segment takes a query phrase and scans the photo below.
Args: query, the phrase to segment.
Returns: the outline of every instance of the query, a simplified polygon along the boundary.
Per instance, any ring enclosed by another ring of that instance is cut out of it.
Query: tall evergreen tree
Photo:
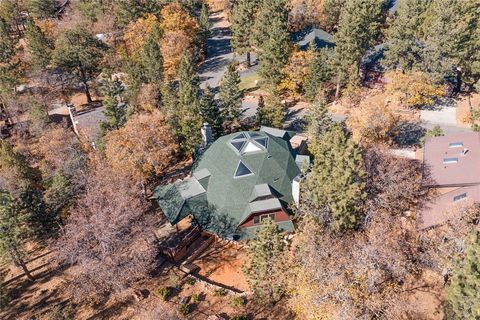
[[[90,91],[89,83],[100,71],[100,61],[103,57],[107,47],[101,42],[90,34],[84,27],[78,27],[74,29],[65,31],[57,40],[55,44],[55,49],[53,53],[53,60],[57,66],[66,70],[77,74],[83,84],[88,103],[92,102]]]
[[[39,19],[44,19],[52,17],[55,13],[56,7],[56,1],[54,0],[27,0],[26,2],[26,6],[29,12],[34,18]]]
[[[127,119],[127,104],[119,102],[119,97],[122,90],[120,81],[107,81],[104,85],[103,89],[103,93],[105,97],[103,101],[104,110],[103,112],[106,118],[106,120],[101,123],[101,127],[102,127],[104,131],[118,129],[126,123]]]
[[[209,14],[208,5],[204,2],[202,5],[199,18],[199,25],[206,38],[209,36],[210,32],[211,24],[209,18]]]
[[[385,56],[381,64],[390,69],[399,69],[405,71],[412,71],[412,69],[418,69],[421,62],[422,47],[420,43],[421,33],[426,11],[431,0],[406,0],[399,3],[395,19],[392,24],[387,30],[387,38]]]
[[[283,77],[282,70],[285,65],[288,61],[289,54],[291,50],[290,35],[288,31],[288,13],[285,0],[262,0],[258,12],[254,28],[255,43],[259,50],[259,54],[260,66],[259,73],[266,83],[276,87]]]
[[[305,85],[305,96],[309,101],[313,102],[322,87],[325,83],[331,79],[332,75],[332,69],[331,62],[329,58],[331,49],[323,49],[316,53],[309,67],[309,70],[306,78]]]
[[[228,131],[234,131],[238,126],[239,128],[242,112],[242,104],[243,92],[240,90],[239,85],[241,81],[240,77],[233,64],[230,64],[227,69],[223,77],[220,90],[220,104],[224,120],[224,124]]]
[[[45,34],[33,20],[29,20],[26,27],[26,33],[25,33],[27,44],[29,51],[32,56],[32,63],[34,67],[38,69],[45,68],[49,63],[51,59],[52,49],[52,44]]]
[[[454,319],[480,319],[480,235],[478,231],[474,231],[468,244],[463,260],[459,262],[453,271],[453,274],[450,286],[448,288],[448,300],[451,306],[453,312],[452,317]]]
[[[14,197],[5,190],[0,190],[0,256],[9,260],[22,269],[30,281],[35,280],[28,268],[25,261],[26,254],[24,249],[23,244],[29,233],[27,222],[27,217],[20,211],[17,203]]]
[[[152,84],[161,85],[164,79],[164,70],[163,66],[164,60],[161,51],[159,43],[162,37],[160,29],[156,26],[155,26],[145,43],[142,58],[143,68],[145,72],[145,76],[147,83]]]
[[[322,89],[320,89],[315,100],[309,108],[306,117],[307,126],[306,129],[309,139],[311,143],[310,151],[315,154],[318,154],[318,151],[312,149],[318,146],[321,139],[324,134],[330,131],[333,125],[333,121],[331,117],[328,112],[328,104]]]
[[[463,81],[472,87],[480,78],[480,63],[476,62],[480,60],[480,3],[475,0],[433,0],[427,11],[423,30],[424,34],[423,41],[425,45],[425,50],[423,50],[424,71],[428,72],[439,84],[447,77],[457,77],[458,83],[457,92],[460,88]]]
[[[179,111],[178,120],[178,133],[182,152],[189,155],[193,155],[201,140],[201,136],[202,118],[200,113],[199,92],[199,85],[200,81],[196,69],[192,54],[188,50],[183,54],[179,68],[178,107]]]
[[[356,145],[343,129],[341,125],[335,124],[330,131],[326,132],[316,146],[312,147],[314,159],[312,169],[307,178],[307,186],[312,196],[312,203],[318,208],[326,208],[329,214],[325,217],[325,221],[333,230],[338,231],[356,228],[360,221],[360,209],[362,200],[365,196],[363,179],[364,175],[363,161],[360,147]]]
[[[16,48],[16,43],[13,39],[10,34],[10,27],[6,21],[0,18],[0,102],[6,96],[10,95],[14,86],[18,83],[19,79],[17,64],[15,60]]]
[[[267,126],[276,128],[283,129],[285,117],[285,107],[281,101],[280,94],[274,90],[263,102],[263,96],[259,101],[259,106],[257,110],[256,118],[257,122],[257,126]]]
[[[213,137],[217,138],[221,136],[223,131],[223,120],[222,116],[221,111],[217,102],[215,99],[215,95],[207,84],[202,96],[200,103],[200,110],[202,117],[202,121],[209,123],[212,130]]]
[[[240,0],[236,1],[232,9],[231,23],[232,37],[231,42],[234,50],[238,55],[246,54],[247,66],[251,67],[251,54],[253,42],[253,38],[252,36],[255,18],[255,13],[259,2],[255,0]]]
[[[335,57],[337,68],[337,92],[336,96],[338,97],[341,87],[351,76],[358,77],[361,60],[365,53],[374,46],[379,39],[380,33],[380,28],[385,17],[384,13],[386,2],[385,0],[354,0],[347,1],[341,13],[338,31],[334,37],[336,45],[335,50]]]
[[[257,232],[255,236],[249,243],[247,249],[247,253],[249,260],[243,271],[248,281],[256,296],[267,302],[277,302],[283,293],[282,281],[284,272],[283,268],[285,263],[284,258],[286,247],[281,231],[272,219],[268,218],[262,221],[263,225]]]

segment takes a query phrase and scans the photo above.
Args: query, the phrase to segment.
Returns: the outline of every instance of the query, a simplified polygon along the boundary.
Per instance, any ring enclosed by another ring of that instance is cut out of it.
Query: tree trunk
[[[339,100],[338,99],[340,95],[340,84],[341,80],[340,79],[340,75],[338,75],[337,78],[337,82],[335,96],[335,100]]]
[[[87,99],[87,103],[90,104],[93,102],[89,89],[88,82],[88,80],[86,76],[86,73],[82,65],[80,65],[79,71],[80,69],[81,80],[85,87],[85,92]]]
[[[16,248],[10,248],[12,249],[13,257],[14,264],[21,268],[27,277],[30,281],[35,281],[35,279],[31,273],[28,269],[25,262],[21,256],[19,252]]]
[[[250,68],[251,66],[251,54],[249,50],[246,54],[247,67]]]

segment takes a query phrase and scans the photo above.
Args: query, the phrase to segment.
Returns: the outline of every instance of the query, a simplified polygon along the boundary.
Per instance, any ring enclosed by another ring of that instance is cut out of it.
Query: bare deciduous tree
[[[114,172],[111,168],[102,163],[98,163],[89,180],[87,192],[71,213],[60,239],[56,244],[59,254],[59,258],[62,263],[76,266],[72,283],[74,298],[91,300],[107,297],[111,294],[117,293],[130,286],[136,281],[147,276],[153,265],[155,254],[153,242],[153,216],[147,211],[148,207],[142,195],[140,186]]]

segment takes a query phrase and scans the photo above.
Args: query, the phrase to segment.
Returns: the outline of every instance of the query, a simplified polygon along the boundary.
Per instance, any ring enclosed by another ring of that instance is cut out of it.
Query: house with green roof
[[[272,218],[284,232],[292,232],[294,228],[288,208],[289,204],[294,203],[299,193],[298,178],[301,172],[296,153],[289,142],[294,133],[262,126],[260,131],[239,132],[221,137],[209,145],[195,164],[190,177],[172,184],[158,187],[154,190],[154,196],[169,222],[174,225],[185,218],[191,216],[193,221],[204,230],[218,235],[224,238],[238,240],[252,237],[265,218]]]

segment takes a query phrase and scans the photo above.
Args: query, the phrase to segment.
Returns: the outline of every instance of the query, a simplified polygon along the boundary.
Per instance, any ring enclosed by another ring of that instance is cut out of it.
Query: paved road
[[[210,15],[210,21],[212,25],[210,37],[207,42],[207,56],[205,62],[199,67],[199,72],[201,83],[201,88],[205,88],[207,82],[211,88],[217,88],[229,63],[233,60],[233,53],[231,45],[231,33],[229,24],[226,18],[223,16],[224,12],[220,11],[219,12],[215,12]]]

